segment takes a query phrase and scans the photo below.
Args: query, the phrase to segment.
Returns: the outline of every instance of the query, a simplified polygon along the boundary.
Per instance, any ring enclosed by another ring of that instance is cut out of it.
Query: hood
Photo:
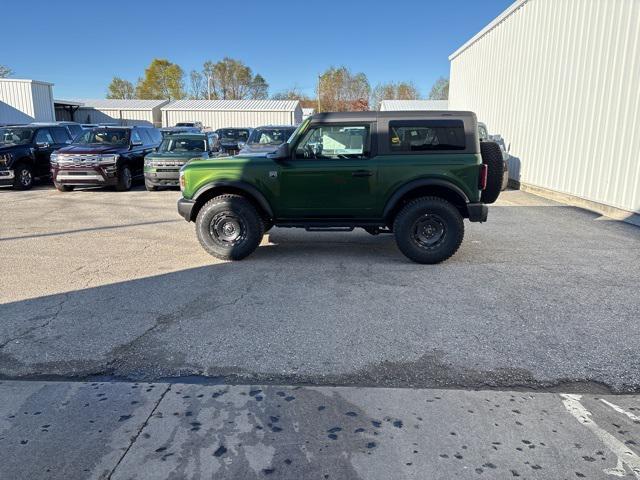
[[[261,153],[265,154],[269,153],[273,153],[277,151],[280,145],[262,144],[245,144],[245,146],[240,152],[240,154],[246,154]]]
[[[14,151],[21,149],[29,149],[30,145],[8,144],[0,144],[0,154],[13,152]]]
[[[147,159],[160,160],[166,159],[167,160],[189,160],[195,158],[201,158],[207,155],[205,152],[200,153],[196,152],[153,152],[146,156]]]
[[[95,145],[73,144],[72,145],[59,149],[56,153],[63,154],[76,154],[80,155],[85,154],[104,154],[121,153],[129,150],[128,146],[122,145],[114,146],[116,145]]]

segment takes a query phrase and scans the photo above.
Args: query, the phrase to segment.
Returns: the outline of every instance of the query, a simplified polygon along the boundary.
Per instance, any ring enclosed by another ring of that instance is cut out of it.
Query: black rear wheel
[[[227,194],[213,198],[202,207],[198,213],[196,220],[196,232],[199,240],[204,249],[213,256],[225,260],[240,260],[251,254],[258,246],[264,234],[264,223],[255,207],[243,196]]]
[[[397,245],[404,255],[415,262],[425,264],[433,264],[441,262],[451,257],[457,251],[461,244],[464,236],[463,218],[455,206],[449,202],[439,197],[422,197],[407,204],[396,216],[393,227]]]

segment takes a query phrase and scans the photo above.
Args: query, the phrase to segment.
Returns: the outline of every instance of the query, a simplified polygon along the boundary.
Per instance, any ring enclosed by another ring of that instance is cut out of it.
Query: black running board
[[[308,226],[304,229],[309,232],[350,232],[354,230],[354,227],[318,227]]]

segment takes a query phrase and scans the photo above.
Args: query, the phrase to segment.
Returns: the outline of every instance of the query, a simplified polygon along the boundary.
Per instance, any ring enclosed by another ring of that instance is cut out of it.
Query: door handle
[[[355,177],[369,177],[373,175],[373,172],[369,170],[357,170],[352,172],[352,176]]]

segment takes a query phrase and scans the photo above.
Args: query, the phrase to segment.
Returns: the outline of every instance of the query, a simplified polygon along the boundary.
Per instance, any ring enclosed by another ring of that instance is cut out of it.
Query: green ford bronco
[[[503,168],[503,160],[499,146],[492,142],[480,142],[476,115],[470,112],[436,111],[321,113],[306,119],[276,153],[246,155],[189,162],[180,170],[180,183],[183,196],[178,202],[178,211],[186,220],[195,222],[198,239],[206,251],[220,259],[239,260],[251,254],[258,246],[265,232],[274,227],[301,227],[311,231],[350,231],[359,226],[371,234],[392,233],[401,252],[415,262],[431,264],[443,261],[455,254],[464,238],[464,217],[473,222],[486,222],[488,210],[486,204],[493,203],[500,193]]]

